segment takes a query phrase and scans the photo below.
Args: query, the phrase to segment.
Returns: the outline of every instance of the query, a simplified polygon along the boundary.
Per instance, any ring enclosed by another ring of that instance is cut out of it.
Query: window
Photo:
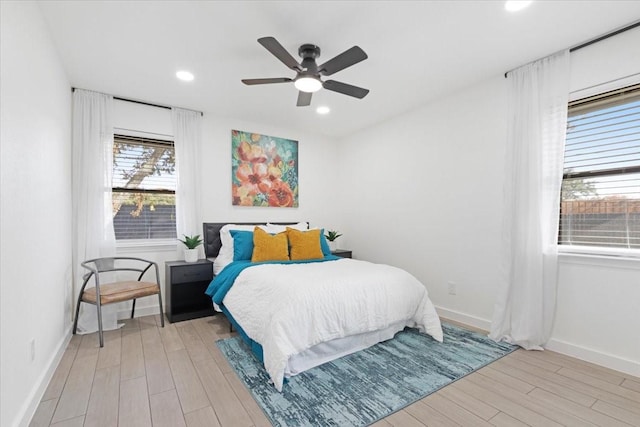
[[[139,239],[176,239],[176,230],[175,192],[176,186],[175,161],[175,152],[173,142],[146,138],[115,135],[113,151],[113,173],[112,184],[113,218],[116,240]]]
[[[569,105],[561,204],[559,244],[640,250],[640,84],[573,102]]]

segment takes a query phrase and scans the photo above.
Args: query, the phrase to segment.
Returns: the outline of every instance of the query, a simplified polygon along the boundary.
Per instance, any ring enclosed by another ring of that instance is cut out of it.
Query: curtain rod
[[[640,21],[637,21],[628,25],[613,31],[602,35],[590,40],[569,48],[569,52],[573,52],[607,39],[637,27],[640,26]],[[504,77],[507,78],[508,73],[514,70],[510,70],[504,73]]]
[[[170,106],[158,104],[142,101],[124,98],[123,97],[113,96],[113,99],[122,101],[134,103],[160,108],[167,109],[171,110],[173,108]],[[195,111],[198,113],[202,116],[203,116],[203,112],[199,111]],[[72,87],[72,92],[79,88]],[[191,110],[194,111],[196,110]]]

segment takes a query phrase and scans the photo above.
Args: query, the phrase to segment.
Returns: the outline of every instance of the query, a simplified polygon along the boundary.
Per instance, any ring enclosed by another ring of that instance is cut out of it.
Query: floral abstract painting
[[[298,207],[298,141],[247,132],[232,130],[232,204],[239,206],[276,207]]]

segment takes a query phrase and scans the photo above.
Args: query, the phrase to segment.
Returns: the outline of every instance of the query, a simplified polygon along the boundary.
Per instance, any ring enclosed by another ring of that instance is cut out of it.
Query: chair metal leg
[[[159,308],[161,320],[161,326],[164,327],[164,317],[162,301],[161,295],[160,293],[158,294],[159,300]]]
[[[135,309],[136,299],[133,299],[132,309],[131,314],[131,319],[135,318],[134,317],[134,315]]]
[[[102,324],[101,309],[101,305],[102,304],[98,303],[96,304],[97,310],[97,316],[99,331],[99,337],[100,347],[104,347],[103,334]]]
[[[81,293],[78,297],[78,300],[76,308],[74,322],[73,331],[73,335],[75,335],[77,331],[78,318],[79,314],[79,310],[81,302],[82,295]]]

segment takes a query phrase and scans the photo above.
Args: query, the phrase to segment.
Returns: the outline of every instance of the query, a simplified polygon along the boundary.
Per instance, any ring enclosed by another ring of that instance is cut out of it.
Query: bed
[[[207,258],[214,260],[214,272],[216,276],[207,290],[217,310],[222,311],[255,354],[263,363],[276,389],[281,392],[285,379],[319,365],[389,339],[406,327],[415,327],[442,343],[443,336],[440,321],[423,285],[408,272],[392,266],[336,257],[331,254],[324,239],[322,230],[308,229],[308,223],[204,223],[204,245]],[[287,250],[294,260],[260,258],[263,238],[271,244],[277,240],[282,243],[282,234],[288,237]],[[300,242],[305,242],[304,251],[313,246],[311,255],[300,256]],[[256,245],[249,250],[248,241],[256,238]]]

